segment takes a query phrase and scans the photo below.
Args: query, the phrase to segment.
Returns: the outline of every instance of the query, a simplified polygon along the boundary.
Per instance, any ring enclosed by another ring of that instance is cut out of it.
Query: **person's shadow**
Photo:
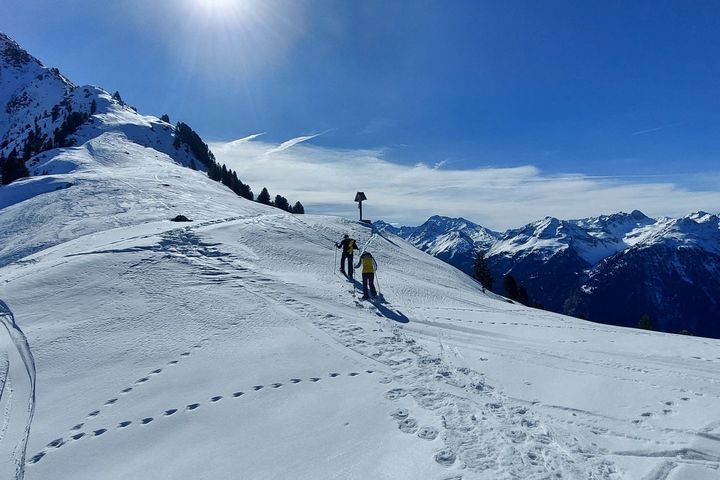
[[[377,309],[380,314],[386,318],[401,323],[409,323],[409,318],[400,311],[399,310],[388,307],[382,294],[380,293],[372,303]],[[352,281],[355,288],[358,292],[362,292],[363,287],[361,282],[353,278]]]

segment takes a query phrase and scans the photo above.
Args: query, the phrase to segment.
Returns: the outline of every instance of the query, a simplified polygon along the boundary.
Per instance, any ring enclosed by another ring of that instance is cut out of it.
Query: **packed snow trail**
[[[0,430],[0,473],[3,478],[20,480],[24,477],[26,449],[34,412],[35,394],[35,364],[27,340],[15,321],[13,314],[4,302],[0,300],[0,321],[4,328],[0,329],[0,354],[3,361],[0,365],[0,411],[2,415]]]

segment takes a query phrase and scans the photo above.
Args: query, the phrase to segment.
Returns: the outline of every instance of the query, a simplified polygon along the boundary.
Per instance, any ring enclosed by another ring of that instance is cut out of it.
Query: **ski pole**
[[[377,292],[379,296],[381,294],[381,290],[380,286],[379,277],[376,271],[375,274],[375,280],[377,284]]]

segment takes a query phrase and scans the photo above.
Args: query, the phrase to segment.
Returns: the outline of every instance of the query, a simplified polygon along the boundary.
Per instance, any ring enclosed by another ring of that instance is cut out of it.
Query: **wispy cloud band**
[[[327,148],[304,144],[298,145],[308,137],[299,137],[277,145],[259,141],[216,143],[210,145],[219,160],[238,172],[241,179],[259,190],[263,186],[287,196],[291,201],[301,200],[309,212],[354,216],[358,214],[353,199],[356,191],[362,190],[369,196],[364,210],[370,218],[416,225],[434,214],[462,216],[494,229],[516,227],[548,215],[564,218],[575,218],[639,209],[650,215],[681,216],[696,210],[717,211],[720,204],[720,192],[716,190],[690,190],[665,177],[649,178],[597,177],[574,173],[549,175],[532,166],[464,169],[439,168],[443,163],[408,165],[394,163],[383,158],[384,150],[352,150]]]

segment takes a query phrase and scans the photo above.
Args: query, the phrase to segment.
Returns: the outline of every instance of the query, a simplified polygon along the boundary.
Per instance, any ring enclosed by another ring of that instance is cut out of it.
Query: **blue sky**
[[[532,166],[549,175],[578,174],[629,179],[634,182],[672,182],[681,188],[717,191],[720,151],[720,3],[697,1],[419,1],[207,0],[118,0],[110,2],[91,0],[5,0],[0,27],[48,65],[57,66],[76,83],[90,83],[121,92],[124,99],[145,113],[170,114],[172,121],[185,120],[208,140],[227,141],[264,131],[263,141],[279,143],[297,136],[322,133],[307,143],[330,149],[374,149],[394,163],[439,165],[446,169]]]

